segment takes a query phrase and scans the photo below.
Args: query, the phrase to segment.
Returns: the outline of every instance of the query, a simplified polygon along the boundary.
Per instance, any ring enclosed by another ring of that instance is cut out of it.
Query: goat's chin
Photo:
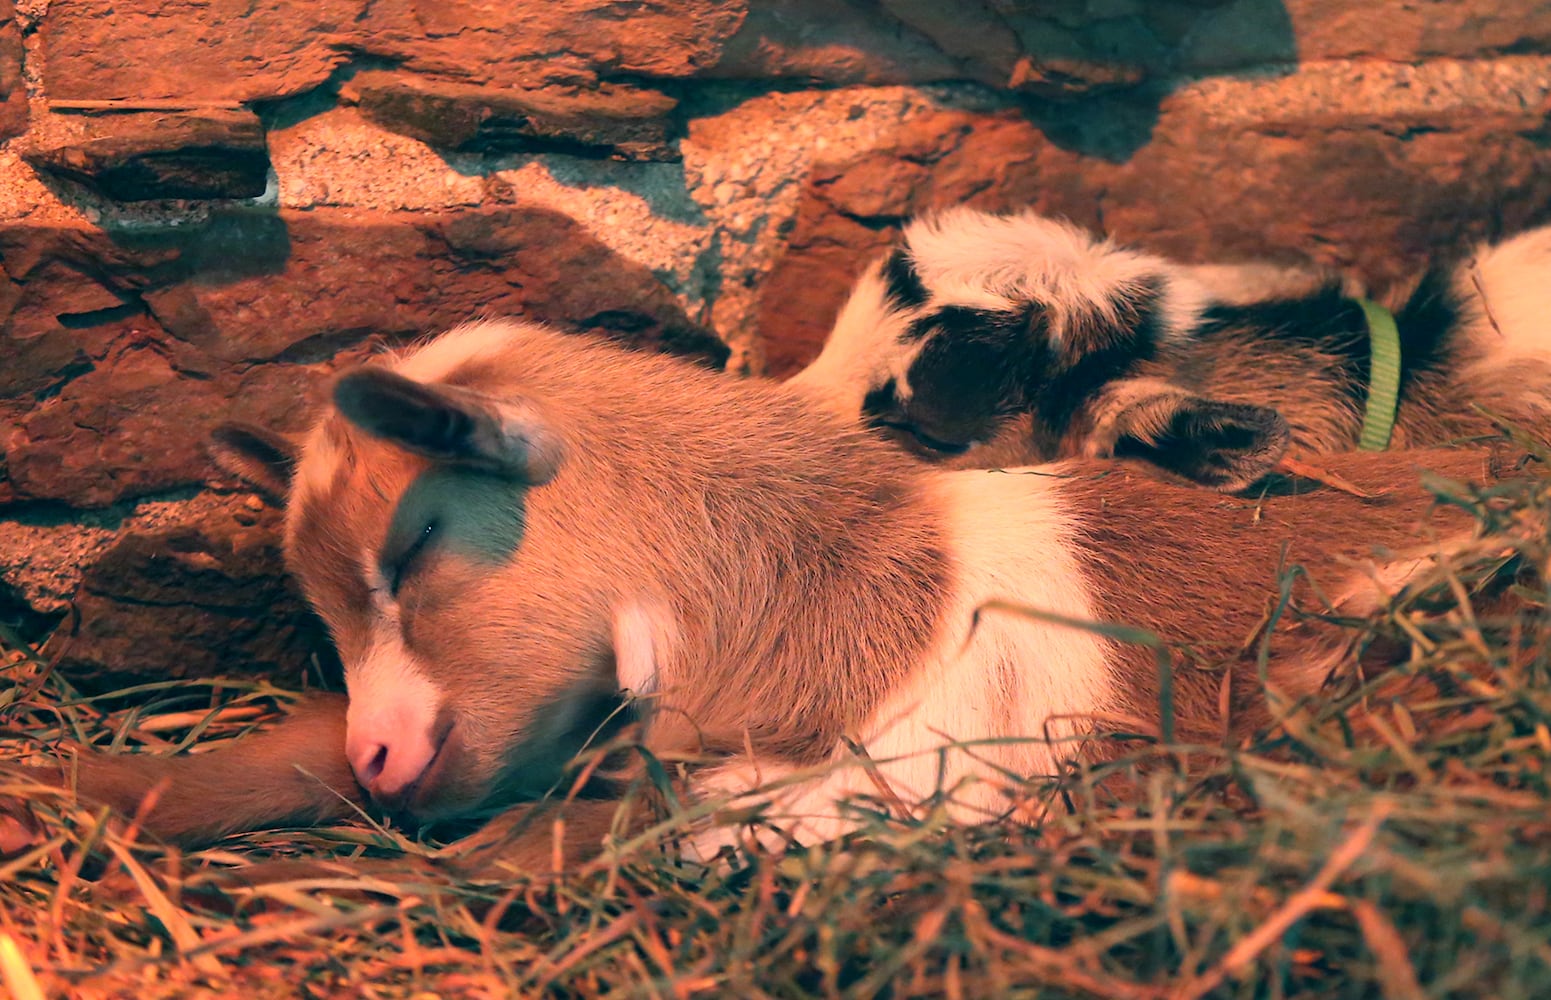
[[[557,714],[550,714],[549,725],[530,723],[526,728],[529,735],[494,755],[473,753],[456,728],[402,811],[402,817],[421,826],[480,821],[521,803],[570,794],[579,775],[579,755],[585,753],[589,745],[605,745],[630,716],[613,708],[604,713],[601,704],[618,705],[612,693],[607,697],[595,696],[588,705],[566,704],[567,724],[554,725]],[[592,786],[607,782],[605,766],[583,792],[597,792]]]
[[[425,772],[395,810],[396,819],[408,826],[440,825],[488,816],[520,801],[541,796],[548,787],[534,791],[529,789],[547,780],[552,785],[560,776],[558,767],[524,766],[521,754],[490,752],[480,736],[467,737],[464,724],[452,728]],[[510,776],[513,770],[530,778],[527,782],[514,782]],[[536,772],[541,769],[554,772],[543,776]]]

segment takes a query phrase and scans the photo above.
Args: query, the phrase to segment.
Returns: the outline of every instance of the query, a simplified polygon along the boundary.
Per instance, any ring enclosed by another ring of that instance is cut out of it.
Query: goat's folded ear
[[[254,425],[237,422],[225,422],[213,429],[207,449],[219,467],[237,477],[272,499],[283,502],[287,499],[301,444],[288,436]]]
[[[1137,457],[1198,484],[1227,492],[1243,489],[1272,472],[1287,451],[1291,438],[1289,425],[1279,412],[1269,407],[1212,400],[1175,390],[1134,399],[1115,414],[1109,427],[1101,429],[1101,438],[1110,441],[1114,457]]]
[[[557,472],[563,458],[562,441],[533,404],[524,400],[498,400],[458,387],[417,382],[381,367],[367,367],[343,375],[334,386],[333,399],[341,414],[359,429],[416,453],[438,460],[473,465],[516,477],[535,485],[548,481]]]

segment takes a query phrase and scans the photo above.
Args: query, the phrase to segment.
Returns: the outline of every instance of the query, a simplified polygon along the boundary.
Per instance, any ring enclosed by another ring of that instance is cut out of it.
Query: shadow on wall
[[[0,503],[49,499],[87,508],[200,481],[207,470],[198,436],[225,415],[294,428],[298,385],[336,363],[347,363],[377,345],[407,340],[482,315],[516,315],[686,354],[719,366],[728,349],[693,319],[646,267],[619,257],[568,216],[539,208],[505,208],[436,214],[330,211],[216,210],[205,224],[110,232],[10,227],[0,231],[0,252],[13,285],[3,332],[18,349],[0,377],[0,406],[17,416],[22,433],[7,451]]]
[[[1159,107],[1176,80],[1242,72],[1274,72],[1297,62],[1299,55],[1292,20],[1282,0],[1156,0],[1102,4],[1018,0],[1008,3],[942,3],[937,0],[886,0],[879,4],[801,0],[753,4],[740,31],[730,39],[714,75],[814,78],[830,82],[927,82],[968,79],[1013,94],[1030,120],[1061,148],[1112,161],[1123,161],[1149,141]],[[1124,93],[1121,102],[1091,100]]]
[[[1094,101],[1077,103],[1039,99],[1038,93],[1027,95],[1021,105],[1026,116],[1056,147],[1114,163],[1125,162],[1152,140],[1162,104],[1181,79],[1251,73],[1258,76],[1284,75],[1300,58],[1293,25],[1283,0],[1206,0],[1202,2],[1146,3],[1132,17],[1098,21],[1085,27],[1100,58],[1145,69],[1131,92],[1098,94]],[[1038,46],[1032,50],[1036,60],[1044,54]],[[1050,57],[1060,59],[1059,42]],[[1036,11],[1045,5],[1022,4]]]

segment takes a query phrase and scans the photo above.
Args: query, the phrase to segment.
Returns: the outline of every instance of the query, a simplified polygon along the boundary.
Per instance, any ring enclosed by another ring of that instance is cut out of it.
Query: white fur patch
[[[905,233],[919,277],[932,294],[933,306],[953,304],[1008,311],[1032,300],[1045,306],[1051,317],[1051,337],[1060,340],[1068,317],[1097,314],[1109,322],[1121,322],[1115,303],[1152,282],[1162,285],[1161,326],[1164,337],[1177,336],[1195,325],[1210,298],[1204,286],[1182,275],[1164,259],[1124,248],[1064,221],[1043,217],[1031,211],[1009,215],[994,215],[961,207],[916,220],[906,227]]]
[[[1493,363],[1528,357],[1551,358],[1551,225],[1520,234],[1495,246],[1485,244],[1478,248],[1472,261],[1462,266],[1454,279],[1456,291],[1474,309],[1462,323],[1467,337]]]
[[[417,778],[435,754],[434,729],[445,696],[431,680],[416,656],[402,644],[396,614],[382,616],[374,628],[371,644],[363,657],[344,666],[349,700],[347,711],[347,754],[358,775],[376,746],[387,747],[386,761],[379,781],[382,788],[392,793]]]
[[[285,527],[288,543],[296,528],[301,512],[312,498],[328,491],[338,470],[347,457],[320,422],[305,436],[287,502]]]
[[[350,714],[352,718],[384,714],[399,714],[400,703],[412,703],[421,707],[411,714],[433,719],[443,697],[413,652],[406,648],[399,637],[395,615],[379,622],[367,653],[354,663],[346,665],[345,675],[350,698]]]
[[[1008,813],[1017,803],[1008,797],[999,770],[1030,778],[1053,775],[1076,747],[1069,738],[1110,699],[1113,683],[1108,664],[1109,643],[1093,632],[985,606],[995,601],[1082,622],[1094,619],[1089,583],[1067,541],[1076,528],[1045,475],[1016,471],[937,474],[931,481],[945,508],[958,589],[933,648],[907,681],[887,698],[859,736],[875,768],[857,765],[843,747],[826,773],[752,798],[769,804],[768,816],[803,841],[841,836],[854,824],[835,804],[850,796],[867,796],[912,805],[940,790],[952,793],[946,806],[955,822],[977,822]],[[791,776],[791,769],[738,760],[703,777],[699,791],[708,796],[746,796],[758,782]],[[693,846],[701,857],[713,855],[733,834],[710,829]],[[947,743],[1010,738],[1026,741],[941,750]]]
[[[1174,265],[1176,273],[1193,281],[1206,291],[1214,303],[1241,306],[1273,299],[1287,299],[1307,296],[1318,290],[1330,279],[1329,275],[1316,269],[1280,265],[1263,262],[1244,262],[1230,264]],[[1364,291],[1357,282],[1347,280],[1342,282],[1344,293],[1354,296],[1363,295]]]
[[[933,483],[947,515],[948,540],[957,574],[957,595],[945,618],[945,627],[923,669],[879,710],[865,742],[874,758],[908,754],[943,742],[1009,736],[1068,737],[1109,698],[1112,682],[1107,664],[1108,642],[1095,633],[987,606],[997,602],[1078,621],[1094,620],[1090,585],[1068,540],[1077,532],[1050,479],[1037,470],[941,473]],[[1037,742],[1019,746],[983,748],[977,753],[1007,769],[1022,775],[1054,774],[1072,747]],[[936,760],[919,758],[890,777],[914,793],[929,793],[936,784]],[[1004,805],[998,799],[980,804],[998,812]],[[983,770],[961,759],[960,768]]]
[[[858,418],[868,392],[887,383],[891,377],[902,384],[904,375],[920,346],[903,342],[903,335],[916,311],[894,309],[889,299],[880,261],[873,264],[861,277],[840,312],[819,356],[808,366],[785,382],[849,421]]]
[[[618,685],[621,689],[637,695],[649,695],[656,691],[663,661],[670,656],[677,643],[677,627],[669,610],[656,601],[635,600],[627,602],[615,611],[613,636]]]
[[[1424,571],[1437,565],[1435,557],[1416,557],[1396,560],[1379,566],[1372,566],[1352,574],[1334,594],[1330,602],[1335,609],[1354,616],[1368,616],[1378,611]]]
[[[1376,613],[1408,587],[1419,582],[1431,571],[1467,550],[1476,541],[1472,532],[1465,532],[1440,541],[1428,551],[1399,555],[1382,562],[1369,563],[1354,571],[1332,595],[1331,603],[1334,608],[1347,615],[1364,616]]]
[[[397,358],[391,367],[401,375],[422,382],[440,382],[465,365],[510,354],[513,341],[534,324],[517,323],[507,320],[485,320],[464,324],[408,350]]]

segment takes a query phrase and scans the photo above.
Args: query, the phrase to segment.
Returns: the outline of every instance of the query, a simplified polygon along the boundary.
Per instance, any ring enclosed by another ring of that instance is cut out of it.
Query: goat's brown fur
[[[54,778],[64,787],[73,788],[83,801],[110,806],[121,816],[131,817],[145,809],[143,826],[166,841],[189,844],[210,842],[226,835],[279,824],[315,825],[352,816],[366,801],[347,762],[339,752],[345,737],[345,699],[339,695],[315,694],[298,701],[281,720],[243,738],[227,741],[199,754],[179,755],[81,753],[62,757],[51,775],[47,768],[33,772]]]
[[[501,485],[523,512],[523,538],[498,558],[439,550],[397,593],[399,642],[430,670],[456,723],[448,750],[412,811],[430,817],[477,814],[544,791],[560,769],[539,737],[578,695],[612,686],[613,622],[620,604],[660,602],[676,627],[652,652],[657,673],[644,741],[659,756],[698,752],[730,760],[747,751],[777,771],[843,756],[842,739],[886,734],[879,712],[915,710],[910,700],[942,683],[952,700],[1005,691],[1005,700],[960,705],[991,735],[1038,737],[1050,698],[1105,692],[1086,711],[1157,721],[1157,676],[1152,654],[1056,625],[1009,626],[1004,609],[978,616],[979,601],[1027,599],[998,589],[1012,570],[1044,579],[1030,592],[1068,597],[1093,618],[1147,627],[1172,644],[1191,644],[1200,663],[1238,662],[1233,694],[1247,701],[1258,691],[1237,654],[1275,599],[1277,572],[1298,563],[1314,583],[1294,594],[1308,608],[1319,593],[1340,594],[1360,570],[1345,560],[1378,560],[1413,547],[1432,507],[1416,470],[1430,467],[1461,479],[1488,479],[1497,473],[1481,451],[1330,456],[1327,469],[1376,495],[1368,501],[1322,486],[1248,501],[1146,478],[1123,463],[1080,460],[1009,472],[942,472],[900,462],[889,446],[828,416],[788,388],[716,377],[661,357],[627,354],[595,342],[518,326],[497,326],[395,362],[405,375],[533,405],[566,454],[557,474],[541,486]],[[371,639],[373,558],[399,497],[431,464],[327,415],[296,472],[287,538],[291,564],[338,640],[348,667]],[[265,735],[174,763],[145,763],[115,791],[95,775],[138,765],[81,758],[82,787],[125,809],[128,796],[172,776],[147,827],[177,840],[201,839],[243,824],[341,814],[319,784],[293,785],[298,762],[335,785],[347,782],[337,701]],[[1330,663],[1330,636],[1289,614],[1276,641],[1272,680],[1294,696],[1315,691]],[[1178,672],[1175,702],[1183,736],[1220,732],[1220,674]],[[574,805],[585,812],[576,858],[597,849],[603,806]],[[1442,510],[1429,524],[1446,545],[1469,534],[1467,519]],[[1092,679],[1051,673],[1045,661],[1098,667]],[[1035,773],[1067,748],[1007,761]],[[214,795],[234,822],[198,824]],[[270,814],[259,799],[273,781],[284,793]],[[449,343],[466,348],[438,369],[435,348]],[[903,749],[929,750],[910,724]]]
[[[1194,742],[1219,742],[1225,734],[1237,737],[1269,721],[1257,663],[1265,630],[1275,621],[1278,630],[1270,646],[1269,677],[1289,695],[1304,695],[1322,682],[1352,633],[1320,617],[1359,614],[1385,597],[1373,575],[1388,562],[1418,554],[1444,556],[1472,534],[1474,519],[1456,507],[1438,506],[1418,484],[1421,469],[1461,482],[1490,482],[1504,475],[1502,456],[1490,450],[1435,450],[1324,457],[1320,463],[1370,494],[1370,498],[1307,482],[1284,482],[1258,496],[1232,497],[1160,485],[1151,469],[1121,462],[1107,474],[1074,480],[1071,489],[1085,493],[1084,564],[1094,578],[1098,618],[1145,629],[1163,641],[1170,651],[1178,738]],[[1135,645],[1122,655],[1125,684],[1117,686],[1116,716],[1139,721],[1146,731],[1157,733],[1159,690],[1155,651]],[[1221,699],[1225,682],[1230,692],[1228,717],[1222,716]],[[1290,603],[1281,608],[1283,582],[1289,587]],[[1354,596],[1365,601],[1360,608],[1341,605]]]
[[[538,400],[566,443],[567,460],[552,483],[512,495],[525,506],[526,534],[511,564],[490,573],[448,554],[403,589],[400,601],[410,645],[435,664],[452,703],[468,706],[465,726],[487,734],[489,746],[465,751],[486,780],[495,778],[495,752],[510,733],[566,697],[581,662],[607,669],[613,605],[642,598],[667,604],[679,626],[674,648],[662,650],[660,690],[673,692],[674,712],[660,718],[693,720],[694,741],[725,752],[746,745],[796,759],[819,759],[890,690],[930,639],[947,574],[943,545],[915,478],[874,438],[812,411],[775,385],[735,381],[652,355],[630,354],[572,337],[528,331],[536,344],[518,354],[476,358],[447,372],[445,382],[479,391]],[[289,561],[350,662],[366,639],[360,627],[366,602],[361,541],[379,538],[395,500],[428,463],[352,430],[335,415],[320,428],[341,460],[322,488],[307,488],[311,455],[303,459],[288,541]],[[709,684],[698,669],[705,663],[726,664],[726,674]],[[520,677],[526,706],[511,705],[514,674]]]

